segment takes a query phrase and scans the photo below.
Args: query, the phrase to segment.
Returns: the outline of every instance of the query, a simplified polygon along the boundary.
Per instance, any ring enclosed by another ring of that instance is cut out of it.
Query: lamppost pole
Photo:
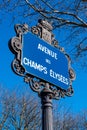
[[[46,85],[44,89],[42,90],[41,95],[42,110],[42,130],[53,130],[53,118],[52,107],[53,109],[52,102],[52,92],[49,88],[49,84],[47,82]]]

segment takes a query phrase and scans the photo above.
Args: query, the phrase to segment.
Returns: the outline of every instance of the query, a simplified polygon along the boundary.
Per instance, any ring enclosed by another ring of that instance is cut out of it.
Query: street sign
[[[35,35],[29,32],[28,33],[23,35],[23,38],[22,43],[23,41],[22,54],[21,63],[24,68],[25,68],[26,72],[37,77],[46,81],[47,82],[51,83],[51,84],[63,89],[67,90],[70,84],[69,77],[68,65],[68,61],[65,55],[59,50],[48,43],[41,39]]]

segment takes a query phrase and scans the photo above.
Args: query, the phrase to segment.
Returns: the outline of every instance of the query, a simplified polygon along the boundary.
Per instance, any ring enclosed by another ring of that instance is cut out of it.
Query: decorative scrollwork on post
[[[69,68],[70,79],[73,80],[75,80],[76,76],[73,69],[71,68]]]
[[[27,32],[28,32],[29,28],[28,30],[28,25],[26,24],[20,25],[22,24],[18,24],[14,26],[16,34],[16,36],[11,39],[10,42],[10,46],[9,46],[12,52],[15,53],[15,58],[13,62],[12,63],[12,69],[17,75],[24,76],[25,70],[21,64],[21,58],[22,44],[22,35]]]
[[[38,26],[34,26],[31,28],[31,32],[36,35],[40,37],[41,37],[41,32],[40,28],[36,27]]]
[[[28,32],[29,30],[29,28],[27,24],[16,24],[14,27],[15,31],[17,36],[20,37],[20,35],[21,35]]]
[[[23,67],[20,63],[20,60],[16,59],[14,59],[14,61],[12,63],[12,68],[13,70],[17,75],[24,76],[25,69]]]

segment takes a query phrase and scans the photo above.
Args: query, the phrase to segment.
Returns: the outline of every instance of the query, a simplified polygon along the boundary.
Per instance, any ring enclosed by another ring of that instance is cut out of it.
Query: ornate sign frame
[[[65,52],[64,48],[60,47],[56,39],[55,39],[53,34],[52,33],[52,27],[47,21],[43,20],[39,20],[37,25],[32,27],[33,28],[29,28],[27,24],[16,24],[14,27],[16,34],[16,36],[11,39],[10,42],[9,46],[11,50],[15,55],[15,58],[12,63],[12,69],[16,74],[24,77],[24,81],[30,85],[31,89],[39,94],[40,97],[41,93],[45,87],[47,87],[46,92],[47,91],[51,92],[51,99],[60,99],[62,97],[68,96],[72,96],[73,93],[72,82],[75,78],[75,73],[71,67],[71,60],[69,55]],[[64,90],[56,86],[51,85],[51,84],[44,81],[31,75],[28,73],[26,73],[24,68],[21,64],[21,59],[22,43],[22,38],[23,34],[28,33],[30,31],[34,34],[38,36],[50,44],[57,48],[61,51],[63,52],[66,57],[68,61],[69,74],[70,80],[70,85],[68,89],[66,90]],[[46,86],[50,86],[48,87]]]

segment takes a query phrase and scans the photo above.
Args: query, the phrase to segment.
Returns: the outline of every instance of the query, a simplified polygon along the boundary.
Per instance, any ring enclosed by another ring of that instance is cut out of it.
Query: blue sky
[[[28,84],[25,83],[23,79],[23,77],[18,76],[12,71],[11,66],[11,62],[12,62],[14,58],[14,54],[9,50],[8,46],[8,42],[10,39],[11,38],[15,36],[14,25],[14,24],[9,25],[9,20],[10,19],[6,20],[2,23],[0,25],[0,84],[3,88],[7,88],[12,91],[13,90],[17,87],[25,89],[24,86],[27,87],[28,87],[29,92],[32,92],[32,94],[34,94],[29,87]],[[66,104],[66,106],[70,106],[73,112],[79,112],[83,110],[87,109],[87,102],[86,104],[87,98],[87,73],[81,69],[77,69],[79,68],[75,65],[72,67],[75,69],[76,73],[76,79],[73,83],[74,95],[71,97],[65,97],[64,99],[60,99],[60,102],[64,104]],[[58,103],[57,99],[55,102]],[[56,33],[55,36],[56,38]]]

